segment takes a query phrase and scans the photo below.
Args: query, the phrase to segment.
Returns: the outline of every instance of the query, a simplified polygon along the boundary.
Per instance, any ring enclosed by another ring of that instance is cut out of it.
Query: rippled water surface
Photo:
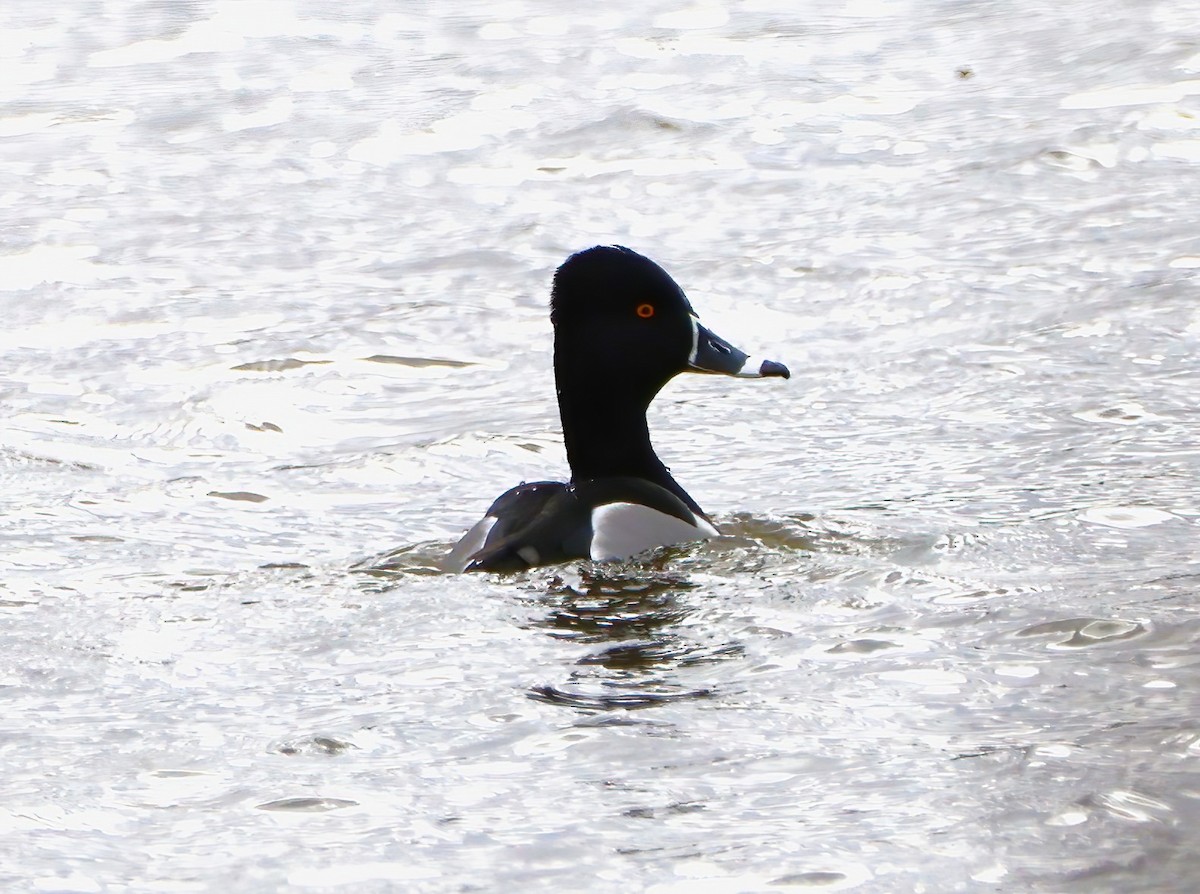
[[[298,890],[1192,892],[1200,888],[1200,529],[1200,289],[1200,5],[1194,2],[637,3],[564,13],[562,4],[75,0],[0,8],[0,690],[3,694],[0,881],[6,889],[66,892]],[[521,480],[565,476],[550,368],[549,274],[569,252],[600,242],[622,242],[659,260],[682,283],[707,324],[742,347],[789,363],[792,381],[676,380],[656,402],[650,420],[660,454],[728,536],[628,564],[566,566],[507,576],[439,574],[438,559],[497,493]]]

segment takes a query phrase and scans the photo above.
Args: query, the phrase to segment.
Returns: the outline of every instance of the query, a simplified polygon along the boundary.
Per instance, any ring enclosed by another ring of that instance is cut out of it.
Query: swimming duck
[[[567,483],[543,481],[522,484],[502,494],[451,551],[444,565],[451,571],[509,571],[581,558],[599,561],[628,558],[652,548],[719,536],[715,525],[657,457],[650,442],[645,412],[655,396],[672,377],[687,370],[752,378],[791,377],[785,365],[749,356],[703,327],[683,291],[665,270],[648,258],[622,246],[597,246],[571,255],[554,274],[550,304],[554,338],[554,372],[565,446],[572,479]]]

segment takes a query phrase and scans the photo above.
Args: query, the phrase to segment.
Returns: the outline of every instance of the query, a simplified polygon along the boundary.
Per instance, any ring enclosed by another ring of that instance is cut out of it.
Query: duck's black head
[[[551,316],[555,331],[554,366],[568,456],[575,474],[596,472],[578,465],[604,465],[604,474],[645,474],[640,470],[619,468],[635,461],[624,457],[627,444],[645,442],[645,451],[653,459],[645,429],[645,411],[654,396],[673,376],[686,371],[709,372],[746,377],[790,376],[785,365],[751,358],[702,326],[684,292],[658,263],[622,246],[598,246],[571,255],[555,273],[551,301]]]
[[[559,391],[590,382],[638,395],[643,409],[668,380],[687,368],[692,339],[693,309],[680,287],[657,263],[626,248],[617,246],[599,246],[572,255],[555,273],[551,302],[551,316],[555,331],[555,362]]]
[[[684,292],[665,270],[648,258],[622,246],[598,246],[574,254],[561,265],[555,274],[551,300],[551,316],[555,329],[555,362],[559,391],[591,381],[645,396],[645,406],[669,379],[684,371],[710,372],[747,377],[790,376],[787,368],[772,361],[755,361],[702,326]]]

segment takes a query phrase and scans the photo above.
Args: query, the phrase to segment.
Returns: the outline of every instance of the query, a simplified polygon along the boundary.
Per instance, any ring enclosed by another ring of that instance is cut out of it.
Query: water
[[[1191,892],[1200,886],[1197,561],[1200,121],[1200,5],[1188,2],[787,4],[645,4],[566,14],[554,4],[76,2],[0,11],[0,303],[1,682],[0,882],[35,891],[466,890]],[[789,363],[793,380],[750,383],[696,377],[672,383],[651,412],[659,454],[729,536],[623,566],[568,565],[510,577],[438,575],[437,560],[495,495],[518,481],[565,474],[550,377],[548,275],[570,250],[613,240],[653,256],[678,278],[707,324],[742,347]]]

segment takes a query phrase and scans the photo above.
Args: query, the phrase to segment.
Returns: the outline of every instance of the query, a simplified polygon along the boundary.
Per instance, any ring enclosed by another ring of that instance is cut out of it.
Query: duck
[[[716,525],[672,475],[651,446],[646,413],[655,396],[675,376],[688,371],[744,378],[791,378],[784,364],[744,353],[703,326],[683,290],[659,264],[621,245],[599,245],[571,254],[554,273],[550,299],[555,383],[570,480],[525,482],[503,493],[488,508],[483,518],[466,532],[446,557],[444,569],[454,572],[512,572],[579,559],[600,562],[629,559],[653,549],[720,536]]]

